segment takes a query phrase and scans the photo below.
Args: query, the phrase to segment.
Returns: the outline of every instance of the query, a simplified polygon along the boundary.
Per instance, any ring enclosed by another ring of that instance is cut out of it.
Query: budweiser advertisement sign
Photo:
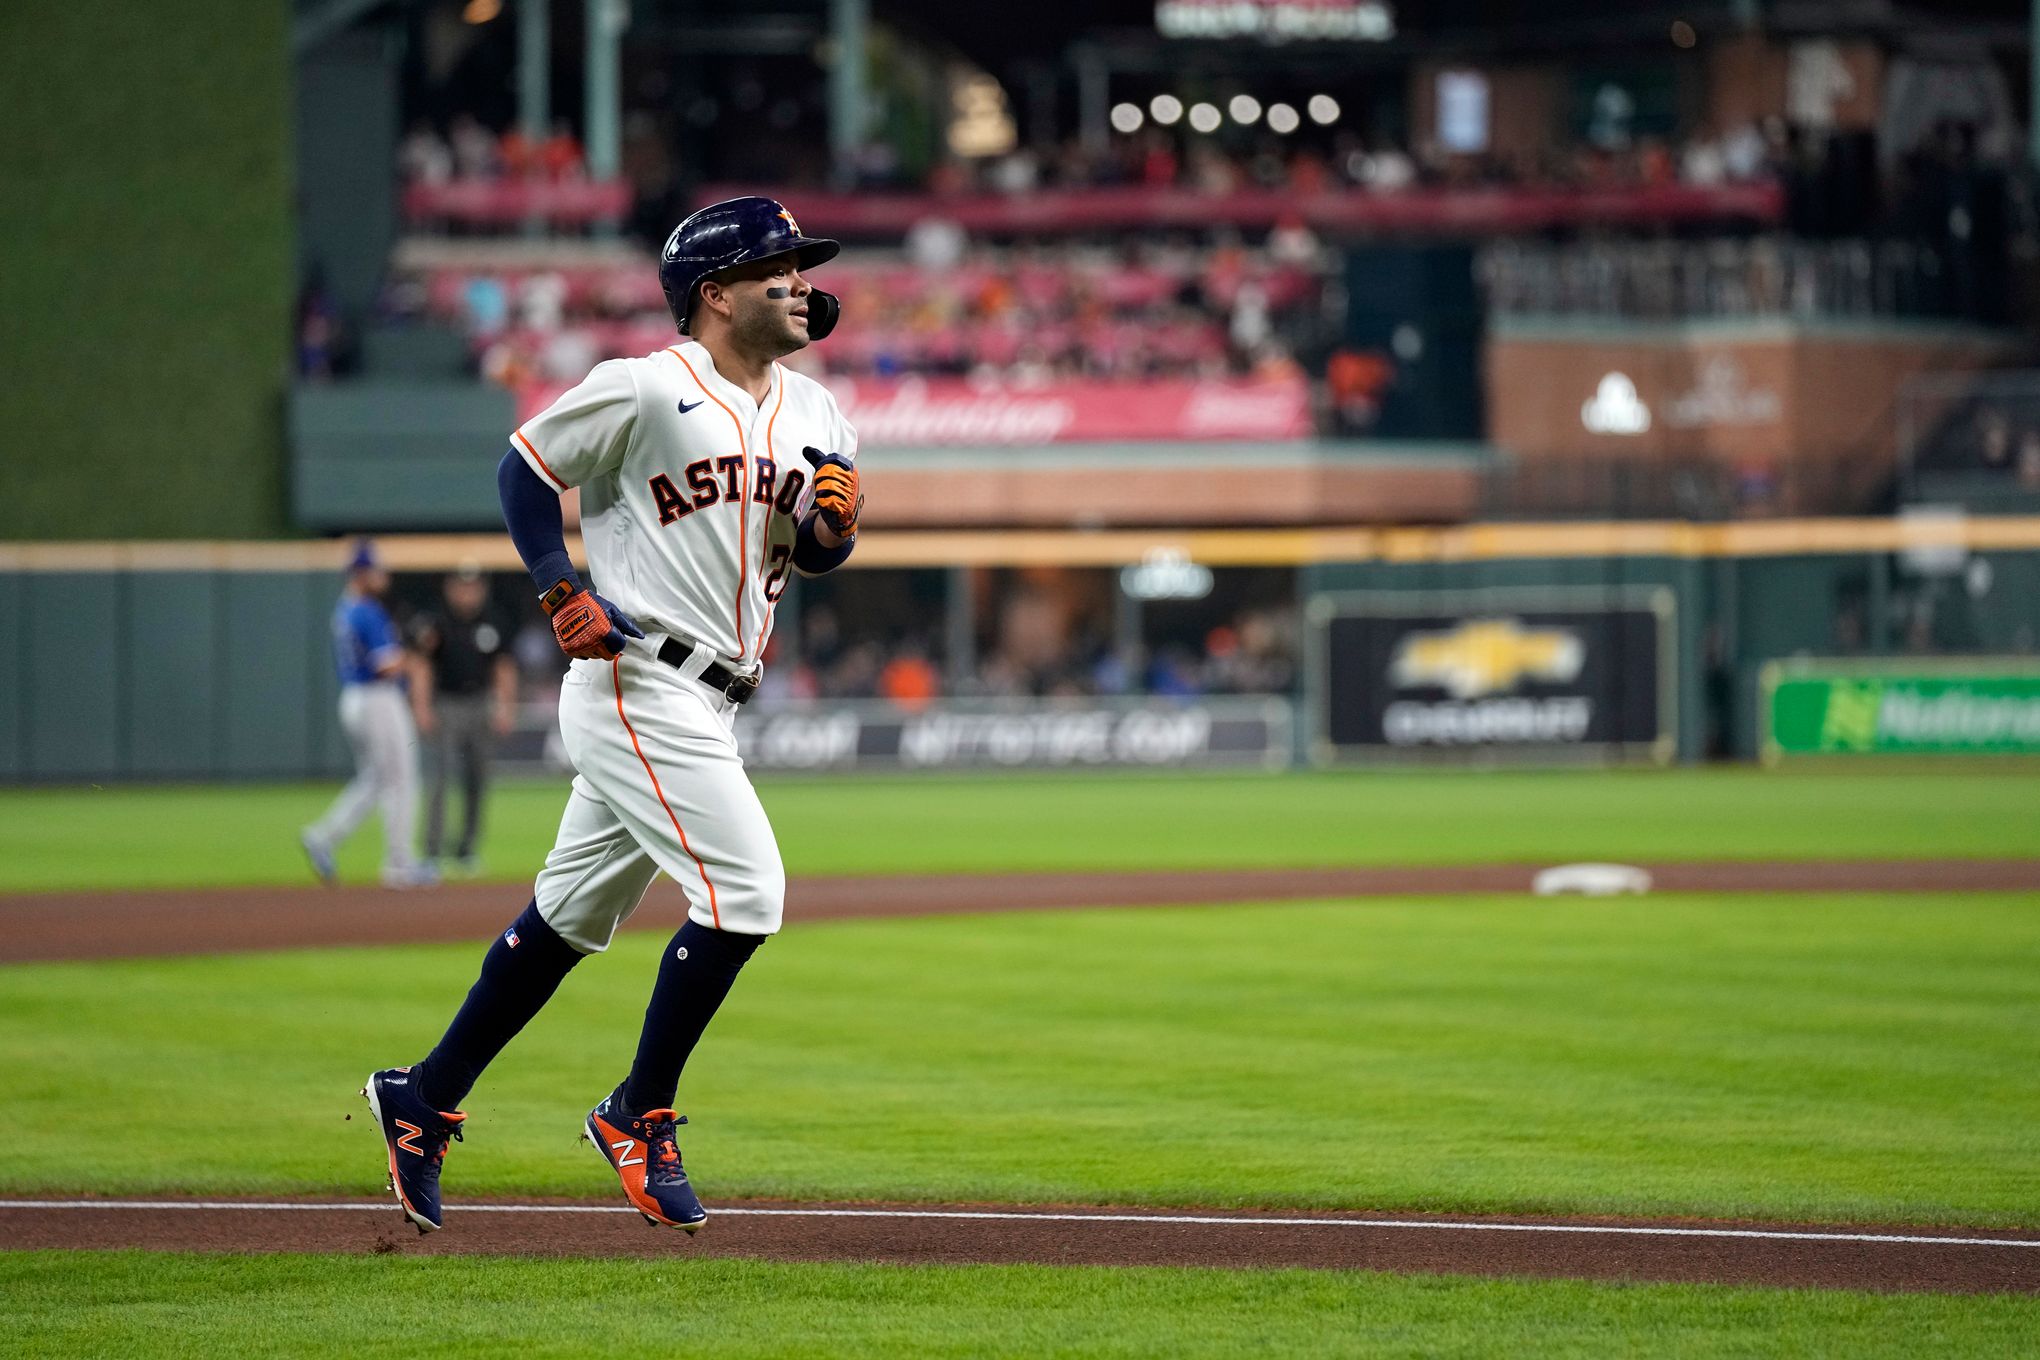
[[[865,448],[1007,446],[1036,446],[1055,443],[1226,440],[1278,441],[1309,438],[1313,431],[1307,385],[1303,380],[1175,380],[1145,383],[1058,383],[1042,385],[986,385],[962,379],[831,380],[827,381]],[[526,419],[549,404],[563,389],[557,385],[530,387],[520,395],[520,418]]]
[[[864,445],[884,447],[1035,445],[1074,441],[1277,440],[1307,438],[1312,432],[1307,387],[1302,381],[1167,381],[1148,383],[1062,383],[1033,386],[980,385],[963,379],[866,381],[838,380],[829,383]]]

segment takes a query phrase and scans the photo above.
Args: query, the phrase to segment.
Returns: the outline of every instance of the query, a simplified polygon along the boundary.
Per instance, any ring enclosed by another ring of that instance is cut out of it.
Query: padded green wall
[[[267,0],[9,0],[0,5],[0,84],[11,112],[0,142],[0,425],[9,435],[0,481],[0,538],[271,537],[284,529],[282,398],[290,363],[292,292],[289,5]]]
[[[350,759],[337,719],[329,619],[343,582],[333,571],[81,571],[0,572],[0,783],[328,776],[346,772]]]

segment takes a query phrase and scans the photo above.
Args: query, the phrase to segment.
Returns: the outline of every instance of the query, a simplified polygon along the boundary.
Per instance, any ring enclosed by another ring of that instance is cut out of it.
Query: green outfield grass
[[[729,1260],[619,1261],[288,1256],[188,1257],[127,1253],[0,1253],[0,1292],[9,1300],[0,1356],[460,1356],[703,1353],[725,1360],[772,1356],[1317,1356],[1331,1354],[1438,1357],[1647,1355],[1682,1357],[1980,1357],[2030,1353],[2040,1342],[2040,1300],[2021,1296],[1960,1297],[1394,1276],[1335,1272],[771,1264]]]
[[[778,780],[761,784],[790,872],[813,874],[1534,861],[1604,858],[1647,860],[2040,856],[2040,776],[1971,769],[1956,771],[1770,772],[1751,769],[1603,772],[1197,774]],[[284,785],[17,789],[0,792],[0,891],[309,882],[295,831],[322,811],[332,787]],[[567,783],[553,780],[504,784],[494,799],[485,857],[495,876],[516,880],[533,874],[551,844]],[[342,854],[347,877],[372,881],[380,844],[372,824]]]
[[[690,1069],[680,1104],[696,1118],[685,1149],[705,1194],[1698,1215],[2040,1225],[2040,897],[1978,894],[1953,897],[1503,899],[1076,912],[841,923],[793,930],[760,952]],[[380,1192],[382,1155],[355,1091],[370,1068],[420,1057],[471,982],[481,944],[10,967],[0,978],[0,1187],[12,1192]],[[582,1115],[627,1066],[661,937],[637,935],[582,966],[469,1102],[468,1140],[449,1159],[448,1195],[610,1194],[605,1165],[574,1139]],[[79,1136],[79,1102],[115,1115],[119,1132]]]

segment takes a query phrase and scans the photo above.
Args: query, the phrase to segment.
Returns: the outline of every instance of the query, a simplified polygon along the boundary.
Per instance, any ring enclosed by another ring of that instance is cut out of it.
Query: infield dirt
[[[2040,1245],[2013,1233],[1890,1229],[1910,1241],[1869,1241],[1879,1230],[1749,1223],[1423,1217],[1337,1214],[1271,1214],[1240,1210],[1153,1210],[1072,1206],[805,1204],[753,1201],[712,1206],[711,1224],[695,1237],[653,1227],[622,1207],[539,1202],[488,1207],[448,1205],[444,1231],[420,1237],[391,1206],[236,1207],[214,1200],[201,1207],[10,1203],[0,1208],[0,1229],[11,1247],[237,1252],[255,1251],[661,1257],[723,1256],[792,1261],[850,1261],[907,1264],[1009,1263],[1331,1269],[1916,1291],[2040,1293]],[[1649,1227],[1814,1234],[1812,1238],[1659,1235],[1592,1231]],[[1588,1231],[1522,1230],[1551,1225]],[[1934,1237],[2000,1241],[1935,1242]]]
[[[363,886],[54,893],[0,896],[0,963],[487,939],[519,910],[527,891],[523,885],[466,882],[410,891]],[[845,919],[1088,907],[1220,904],[1362,897],[1524,893],[1542,865],[1495,865],[794,878],[787,885],[786,918],[792,924]],[[1648,867],[1658,892],[1939,892],[2040,890],[2040,859],[1987,860],[1682,862]],[[661,877],[626,928],[676,929],[685,907],[676,885]]]

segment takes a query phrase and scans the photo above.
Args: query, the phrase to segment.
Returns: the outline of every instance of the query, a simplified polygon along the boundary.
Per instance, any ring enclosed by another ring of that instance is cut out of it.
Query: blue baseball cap
[[[372,540],[364,538],[357,541],[349,560],[347,570],[353,572],[374,569],[380,566],[380,560]]]

